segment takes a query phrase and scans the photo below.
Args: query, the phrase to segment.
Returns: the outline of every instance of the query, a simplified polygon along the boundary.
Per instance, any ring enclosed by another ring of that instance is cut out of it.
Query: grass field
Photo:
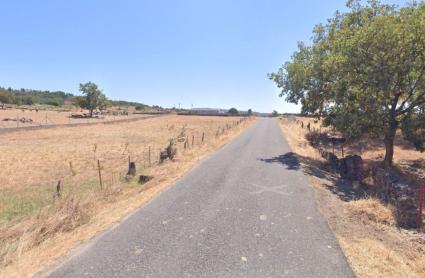
[[[342,248],[350,264],[357,276],[363,278],[388,277],[392,278],[401,277],[425,277],[425,242],[423,234],[396,228],[394,212],[391,206],[384,205],[379,199],[369,197],[347,201],[340,198],[343,193],[338,187],[338,176],[326,170],[325,162],[316,149],[311,146],[305,137],[308,131],[306,125],[310,122],[311,128],[320,129],[320,123],[310,118],[296,117],[285,117],[279,120],[282,130],[289,144],[300,160],[305,173],[309,176],[311,182],[314,186],[319,207],[327,219],[330,226],[335,233]],[[382,160],[385,149],[382,143],[376,140],[365,139],[345,145],[345,154],[361,154],[363,158],[375,161]],[[395,164],[399,167],[425,159],[425,154],[416,151],[403,141],[399,133],[395,148]],[[341,148],[336,148],[335,153],[341,158]],[[294,121],[296,120],[304,122],[304,128]],[[423,169],[418,169],[417,174],[423,173]],[[322,132],[326,131],[322,127]]]
[[[198,162],[200,158],[212,152],[233,138],[252,123],[253,119],[242,120],[238,117],[212,117],[178,116],[172,115],[132,122],[89,126],[65,127],[42,130],[22,131],[0,134],[0,165],[0,243],[0,275],[24,277],[42,270],[64,254],[75,245],[93,236],[98,232],[107,228],[162,190]],[[129,181],[125,181],[129,158],[135,162],[139,174],[150,175],[154,179],[143,186],[137,183],[137,177]],[[177,155],[174,160],[159,164],[159,151],[164,149],[172,138],[180,138],[177,143]],[[62,186],[61,198],[54,198],[56,184],[60,179]],[[102,178],[102,190],[100,187],[98,162]],[[184,140],[189,140],[184,148]]]
[[[115,115],[117,116],[109,115],[101,116],[101,118],[72,118],[70,117],[72,113],[84,113],[88,111],[76,110],[67,111],[63,110],[59,110],[55,111],[50,109],[41,109],[35,110],[35,108],[29,109],[18,109],[15,108],[11,109],[0,109],[0,128],[14,128],[54,125],[74,124],[85,123],[105,122],[128,119],[139,118],[145,117],[145,115],[135,114],[130,113],[127,115]],[[30,119],[33,121],[29,122],[6,121],[5,119],[23,119],[21,118]]]

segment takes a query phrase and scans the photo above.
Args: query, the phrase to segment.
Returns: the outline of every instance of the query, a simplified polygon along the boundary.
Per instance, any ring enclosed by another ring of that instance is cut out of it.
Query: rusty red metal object
[[[423,216],[422,218],[424,202],[425,192],[425,184],[421,184],[419,189],[418,204],[417,224],[418,229],[421,229],[423,222]]]

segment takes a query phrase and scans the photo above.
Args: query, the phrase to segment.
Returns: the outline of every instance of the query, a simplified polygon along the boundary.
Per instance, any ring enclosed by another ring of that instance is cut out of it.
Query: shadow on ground
[[[260,158],[259,160],[266,163],[275,164],[279,164],[283,166],[288,170],[303,171],[306,175],[313,176],[330,181],[331,182],[322,184],[331,192],[336,195],[343,201],[349,201],[364,198],[370,194],[362,188],[354,189],[350,182],[340,178],[338,173],[331,170],[328,163],[301,156],[293,152],[288,152],[286,153],[275,157],[267,158]]]
[[[296,154],[292,152],[288,152],[288,153],[275,157],[269,158],[262,158],[258,160],[268,163],[278,163],[283,165],[286,166],[286,169],[293,170],[299,170],[300,166],[300,162]]]

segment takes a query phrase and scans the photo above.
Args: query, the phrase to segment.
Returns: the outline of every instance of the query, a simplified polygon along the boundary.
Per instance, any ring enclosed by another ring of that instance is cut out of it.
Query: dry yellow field
[[[88,126],[64,127],[42,130],[22,131],[0,134],[0,239],[0,277],[26,277],[44,269],[66,253],[69,249],[81,242],[92,237],[135,209],[158,193],[196,164],[204,156],[216,150],[239,134],[255,120],[247,119],[243,121],[238,117],[206,117],[170,115],[133,122]],[[137,177],[127,183],[124,178],[128,168],[129,156],[136,164],[138,174],[152,175],[154,179],[142,186],[137,183]],[[160,150],[166,147],[170,139],[179,137],[183,139],[177,143],[177,155],[174,160],[158,164]],[[55,186],[60,179],[62,186],[62,197],[54,199]],[[98,160],[104,188],[100,190]],[[184,139],[188,139],[188,147],[184,148]]]
[[[75,124],[113,121],[145,117],[145,115],[128,113],[128,115],[115,115],[117,116],[109,115],[101,116],[101,118],[72,118],[69,116],[73,113],[79,114],[80,113],[85,113],[88,111],[77,109],[79,110],[68,111],[56,110],[58,111],[40,109],[36,112],[35,108],[31,109],[17,109],[0,109],[0,128],[14,128],[54,125]],[[4,119],[23,119],[21,118],[32,119],[31,123],[26,122],[8,121]]]

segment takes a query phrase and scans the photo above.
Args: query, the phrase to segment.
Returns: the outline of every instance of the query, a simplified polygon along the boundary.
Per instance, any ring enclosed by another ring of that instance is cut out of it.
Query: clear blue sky
[[[296,50],[297,41],[308,41],[314,25],[331,17],[336,9],[344,10],[345,0],[299,0],[295,1],[273,0],[138,0],[102,0],[56,1],[52,0],[34,1],[13,0],[1,2],[0,33],[0,86],[49,90],[60,90],[78,94],[78,83],[92,81],[101,87],[109,98],[136,101],[168,107],[181,103],[182,107],[218,107],[227,108],[234,106],[240,109],[251,108],[256,111],[269,112],[273,109],[280,111],[297,111],[297,107],[285,103],[282,99],[277,97],[278,91],[266,75],[275,70]],[[389,3],[403,3],[406,1],[392,1]]]

